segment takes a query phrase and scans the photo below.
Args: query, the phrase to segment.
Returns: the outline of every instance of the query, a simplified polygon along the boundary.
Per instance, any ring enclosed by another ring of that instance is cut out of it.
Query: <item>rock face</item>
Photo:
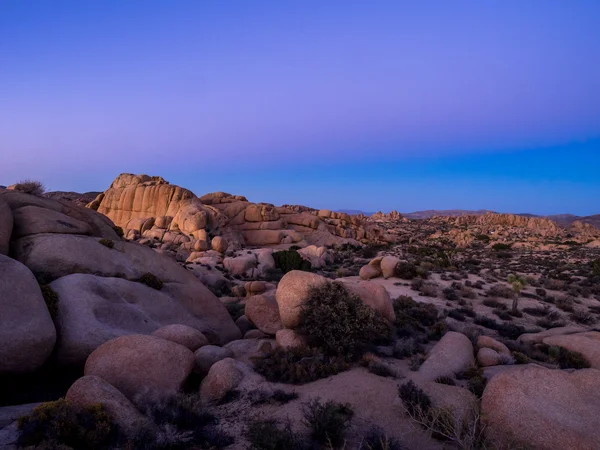
[[[150,391],[159,395],[168,395],[180,390],[194,367],[194,355],[190,350],[183,346],[170,341],[153,336],[143,335],[129,335],[116,338],[101,345],[90,355],[85,365],[85,375],[94,375],[104,379],[115,387],[131,400],[137,395]]]
[[[395,269],[400,261],[400,259],[396,257],[392,256],[385,256],[381,261],[380,266],[382,274],[385,279],[395,276]]]
[[[203,346],[208,345],[208,339],[198,330],[192,327],[180,324],[171,324],[158,329],[151,334],[153,335],[180,344],[194,352],[195,351]]]
[[[600,369],[600,332],[593,331],[567,335],[563,335],[547,337],[542,342],[551,346],[557,346],[565,348],[568,350],[580,353],[589,361],[592,368]]]
[[[59,331],[59,338],[57,346],[57,357],[60,362],[67,365],[79,365],[84,363],[89,354],[102,344],[116,337],[131,334],[149,334],[166,325],[179,324],[192,328],[198,333],[205,331],[219,336],[219,340],[225,343],[241,334],[229,316],[221,302],[209,292],[206,296],[202,295],[202,289],[191,296],[184,292],[176,292],[177,283],[168,283],[159,291],[140,283],[118,278],[79,274],[74,274],[59,278],[50,285],[59,297],[56,325]],[[198,313],[186,304],[198,304]]]
[[[322,276],[308,272],[300,271],[289,271],[280,281],[276,294],[276,300],[278,305],[281,321],[286,328],[294,328],[299,324],[300,320],[301,309],[308,298],[308,294],[311,288],[320,286],[327,283],[327,279]]]
[[[31,372],[41,367],[50,355],[56,342],[56,331],[52,320],[37,282],[30,270],[20,263],[4,255],[0,255],[0,374]]]
[[[245,310],[245,314],[248,319],[257,329],[266,334],[273,335],[278,331],[283,328],[279,312],[278,305],[274,298],[263,295],[256,295],[258,296],[249,297],[246,301]]]
[[[342,283],[349,292],[358,296],[362,301],[364,303],[376,311],[390,323],[395,323],[395,315],[392,301],[386,289],[382,285],[361,280],[356,281],[348,280],[342,280]]]
[[[210,369],[207,375],[202,382],[200,388],[200,396],[203,401],[209,404],[214,404],[221,400],[229,392],[238,386],[244,377],[243,370],[239,367],[241,363],[231,358],[226,358],[215,363]]]
[[[543,450],[566,449],[585,449],[590,450],[600,448],[600,392],[598,388],[600,381],[600,371],[593,369],[585,369],[570,373],[533,366],[522,368],[516,368],[494,376],[485,389],[482,400],[482,414],[488,425],[488,433],[500,441],[509,437],[513,444],[524,444],[528,447]]]
[[[197,350],[194,354],[195,362],[194,372],[202,375],[206,375],[212,366],[212,365],[221,360],[226,358],[230,358],[234,356],[234,352],[227,348],[210,345],[206,345]]]
[[[359,274],[360,278],[363,280],[369,280],[373,278],[376,278],[380,276],[382,272],[379,268],[373,265],[367,264],[360,269]]]
[[[7,204],[0,195],[0,255],[7,255],[9,250],[9,245],[11,237],[13,226],[13,217],[12,212],[8,204]]]
[[[455,332],[448,332],[442,338],[433,348],[429,353],[426,360],[419,369],[418,373],[425,380],[432,381],[441,376],[454,376],[454,374],[464,371],[475,364],[472,342],[463,334]]]
[[[120,391],[100,377],[94,376],[84,376],[76,381],[70,388],[65,397],[70,402],[84,406],[95,405],[93,404],[101,403],[106,411],[127,437],[135,437],[140,430],[147,426],[148,422],[144,415],[140,413],[130,400],[127,399]]]

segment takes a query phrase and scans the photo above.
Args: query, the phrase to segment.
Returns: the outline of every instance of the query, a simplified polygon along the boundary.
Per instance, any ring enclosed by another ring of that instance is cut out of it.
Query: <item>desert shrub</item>
[[[420,289],[421,296],[422,295],[426,297],[433,297],[433,298],[437,297],[438,293],[437,289],[437,285],[433,284],[434,283],[424,282]]]
[[[302,441],[301,437],[294,432],[289,421],[283,424],[275,420],[253,420],[245,428],[244,434],[249,443],[249,450],[302,450],[306,448]]]
[[[349,361],[344,357],[324,355],[318,349],[307,349],[297,348],[286,350],[278,348],[262,356],[252,358],[256,372],[264,376],[268,381],[298,384],[306,383],[319,379],[334,375],[349,369],[351,365]]]
[[[287,392],[280,389],[274,391],[260,390],[260,389],[251,392],[248,397],[253,405],[268,404],[279,404],[279,405],[288,403],[291,401],[298,399],[299,395],[295,392]]]
[[[140,442],[144,443],[147,448],[167,448],[173,450],[182,450],[195,447],[217,449],[223,448],[233,443],[233,438],[215,427],[217,419],[204,408],[198,394],[186,394],[181,393],[166,397],[151,395],[141,395],[136,398],[135,402],[141,412],[151,420],[154,426],[142,436],[135,439],[131,444],[136,445],[136,448],[143,448]]]
[[[354,412],[349,404],[342,404],[330,401],[323,403],[318,399],[314,399],[303,406],[302,411],[305,424],[309,427],[311,438],[318,443],[334,447],[338,447],[343,443],[346,430],[349,428]]]
[[[520,352],[516,351],[515,351],[511,353],[516,364],[527,364],[531,362],[531,361],[528,356]]]
[[[151,273],[145,273],[140,277],[139,282],[148,286],[156,290],[161,290],[163,286],[163,282],[155,275]]]
[[[555,302],[555,305],[560,309],[566,312],[573,312],[574,310],[574,298],[569,296],[562,296],[564,297],[557,298]]]
[[[494,308],[506,310],[507,306],[504,304],[495,299],[486,299],[484,300],[483,300],[482,304],[491,308]]]
[[[537,320],[535,324],[541,327],[548,329],[553,328],[562,327],[566,325],[566,323],[557,311],[553,311],[547,315],[549,316]]]
[[[418,371],[420,367],[426,359],[424,355],[422,354],[416,354],[412,356],[411,356],[409,360],[409,369],[412,371]]]
[[[401,296],[392,302],[396,318],[396,325],[399,336],[404,337],[411,336],[416,332],[425,332],[427,328],[433,325],[437,322],[438,312],[435,306],[431,304],[421,303],[414,301],[411,297],[405,296]]]
[[[394,356],[401,359],[413,356],[414,355],[423,352],[423,347],[412,337],[406,337],[398,340],[394,345]]]
[[[490,238],[489,235],[483,234],[477,234],[474,238],[486,244],[490,242]]]
[[[299,395],[295,392],[287,392],[280,389],[276,389],[273,393],[271,398],[275,401],[281,404],[289,403],[291,401],[295,400],[299,398]]]
[[[457,385],[456,384],[455,380],[451,377],[447,376],[441,376],[439,377],[438,377],[434,380],[436,383],[448,385],[453,386]]]
[[[457,375],[460,379],[467,380],[467,387],[472,393],[478,397],[481,397],[485,388],[487,381],[483,374],[483,370],[475,366],[473,366],[464,372]]]
[[[58,448],[62,446],[75,449],[110,449],[118,438],[118,430],[100,404],[83,407],[63,399],[42,404],[34,409],[30,415],[20,418],[18,422],[19,434],[18,442],[21,447],[44,445],[48,448]]]
[[[448,326],[445,322],[441,321],[437,322],[428,328],[427,335],[429,339],[434,340],[438,340],[442,338],[446,333],[448,330]]]
[[[282,270],[272,267],[268,267],[265,271],[263,278],[265,281],[272,282],[276,282],[280,281],[284,274]]]
[[[38,196],[42,196],[45,191],[45,187],[41,182],[33,180],[23,180],[15,184],[13,188],[14,190],[32,195]]]
[[[57,316],[58,312],[58,306],[59,298],[57,293],[48,285],[39,285],[45,302],[50,315],[53,319]]]
[[[398,440],[388,437],[383,430],[373,425],[365,434],[361,440],[358,450],[403,450],[405,449]]]
[[[359,297],[348,292],[341,283],[327,283],[309,290],[307,302],[303,305],[300,316],[300,323],[296,329],[299,334],[305,337],[310,346],[321,348],[326,354],[354,358],[361,355],[369,344],[389,339],[390,329],[384,318],[371,308],[363,303]]]
[[[113,249],[114,247],[114,241],[110,239],[103,238],[98,241],[98,243],[110,249]]]
[[[457,301],[461,298],[460,297],[458,293],[455,289],[451,288],[445,288],[443,291],[444,298],[447,300],[452,301]]]
[[[595,314],[600,314],[600,305],[593,305],[588,307],[589,311]]]
[[[298,270],[310,272],[312,268],[311,263],[303,258],[298,251],[294,249],[284,250],[272,253],[272,255],[275,262],[275,267],[280,270],[285,274],[293,270]]]
[[[505,285],[501,284],[495,284],[490,287],[488,291],[488,295],[492,297],[498,297],[505,298],[509,299],[513,297],[514,294],[512,289],[509,287]]]
[[[512,320],[512,316],[511,315],[506,309],[496,308],[491,311],[502,320],[508,321]]]
[[[536,295],[538,295],[540,297],[546,297],[547,293],[545,289],[541,288],[537,288],[535,289]]]
[[[482,330],[478,327],[473,325],[470,325],[465,327],[462,331],[463,334],[468,337],[472,344],[473,344],[474,348],[477,348],[477,343],[479,336],[483,335],[483,334]]]
[[[578,323],[585,325],[592,325],[597,322],[597,319],[590,313],[585,311],[579,310],[571,314],[570,317],[572,320]]]
[[[394,275],[398,278],[402,279],[411,280],[418,276],[417,268],[414,264],[406,262],[399,262],[395,268]]]
[[[542,305],[544,306],[533,307],[529,307],[523,308],[523,310],[522,311],[530,315],[538,317],[544,317],[549,315],[550,311],[551,311],[549,306],[547,305]]]
[[[411,414],[419,413],[420,412],[426,414],[432,406],[432,402],[428,395],[411,380],[399,386],[398,391],[399,397],[407,411]]]
[[[513,324],[512,323],[508,324],[504,323],[505,324],[500,324],[497,330],[500,336],[510,339],[517,339],[518,337],[526,332],[525,328],[519,325]]]
[[[460,309],[453,309],[448,312],[448,317],[449,317],[456,320],[461,321],[461,322],[466,320],[466,318],[463,312],[460,311]]]
[[[474,319],[474,323],[483,327],[495,330],[497,330],[499,326],[499,324],[494,320],[484,316],[478,316]]]
[[[124,232],[122,227],[118,226],[114,226],[113,229],[120,238],[122,238],[124,236]]]
[[[588,360],[580,353],[568,350],[562,347],[549,347],[548,353],[552,360],[558,364],[561,369],[581,369],[590,368],[591,366]]]
[[[501,251],[506,251],[511,249],[512,244],[498,243],[497,243],[492,246],[492,248],[493,250],[498,252]]]

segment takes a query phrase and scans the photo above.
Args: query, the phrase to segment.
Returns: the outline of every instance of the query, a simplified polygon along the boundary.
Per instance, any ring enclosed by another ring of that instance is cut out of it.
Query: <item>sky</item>
[[[488,209],[505,212],[600,214],[600,2],[596,0],[474,0],[366,1],[156,0],[0,0],[0,184],[8,185],[23,179],[39,179],[49,190],[104,191],[120,172],[156,174],[199,195],[222,190],[273,204],[301,204],[318,208],[363,210]]]

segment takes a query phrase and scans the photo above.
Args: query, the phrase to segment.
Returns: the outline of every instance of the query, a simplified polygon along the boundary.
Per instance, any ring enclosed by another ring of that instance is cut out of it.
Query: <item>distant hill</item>
[[[427,219],[436,216],[448,216],[452,217],[456,216],[473,215],[482,215],[488,213],[492,213],[495,211],[485,210],[478,210],[474,211],[470,210],[427,210],[423,211],[419,211],[410,213],[403,213],[403,216],[409,219]]]
[[[373,212],[367,212],[359,210],[347,209],[338,209],[340,210],[336,210],[336,212],[345,213],[351,215],[357,215],[362,214],[368,216],[370,216],[374,214]]]
[[[88,203],[94,200],[102,192],[93,192],[79,193],[75,192],[55,191],[50,192],[46,192],[43,196],[56,200],[60,200],[72,202],[80,205],[84,206]]]

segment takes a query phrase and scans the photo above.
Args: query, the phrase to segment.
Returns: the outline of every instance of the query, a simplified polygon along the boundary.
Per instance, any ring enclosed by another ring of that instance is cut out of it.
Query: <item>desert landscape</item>
[[[300,206],[249,202],[244,196],[219,192],[198,196],[157,176],[120,174],[109,187],[82,206],[85,195],[45,194],[37,182],[24,182],[0,190],[1,333],[0,440],[4,448],[206,448],[297,449],[320,448],[372,449],[453,448],[598,448],[600,437],[597,425],[600,373],[600,229],[578,221],[564,227],[549,219],[496,213],[408,219],[398,212],[355,215]]]
[[[600,450],[600,1],[490,1],[142,0],[0,0],[0,450]]]

